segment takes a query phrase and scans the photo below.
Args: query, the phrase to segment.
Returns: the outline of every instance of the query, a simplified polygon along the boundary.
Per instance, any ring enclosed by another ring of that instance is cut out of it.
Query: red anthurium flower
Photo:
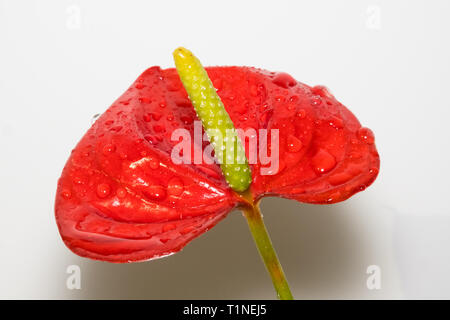
[[[172,149],[179,141],[172,141],[172,132],[181,127],[194,134],[194,121],[197,117],[175,69],[163,69],[152,67],[144,72],[135,82],[93,125],[74,149],[64,169],[58,184],[55,209],[59,230],[66,245],[77,254],[90,258],[115,262],[128,262],[146,260],[167,255],[178,251],[194,238],[211,228],[236,207],[249,201],[229,188],[218,164],[175,164],[171,158]],[[362,127],[353,114],[330,94],[324,86],[310,87],[295,80],[286,73],[275,73],[249,67],[211,67],[206,69],[236,128],[244,129],[253,128],[258,135],[258,129],[279,129],[279,163],[277,172],[262,175],[260,159],[252,167],[251,195],[255,201],[267,195],[295,199],[302,202],[323,204],[339,202],[364,189],[376,179],[379,166],[379,157],[374,144],[374,136],[370,129]],[[204,149],[210,142],[205,142],[200,146],[192,146]]]
[[[113,262],[135,262],[160,257],[177,252],[193,239],[211,228],[236,207],[253,208],[263,196],[279,196],[309,203],[325,204],[339,202],[366,188],[376,179],[379,167],[379,159],[371,129],[362,127],[353,114],[339,102],[322,86],[311,87],[298,82],[286,73],[275,73],[248,67],[211,67],[205,69],[236,129],[241,129],[247,134],[241,137],[250,165],[252,175],[250,187],[245,194],[233,191],[229,186],[218,164],[194,158],[211,148],[208,140],[195,140],[195,134],[203,134],[202,127],[196,127],[197,115],[176,70],[153,67],[144,72],[133,84],[93,125],[72,152],[59,180],[55,208],[57,223],[64,242],[73,251],[81,256]],[[176,149],[181,139],[178,128],[188,133],[191,148],[180,150]],[[251,149],[253,142],[260,148],[266,140],[268,148],[263,155],[259,149],[257,157]],[[178,150],[178,159],[193,160],[187,165],[173,159],[173,150]],[[277,140],[271,140],[275,131],[278,135]],[[261,140],[263,133],[268,133],[265,140]],[[263,241],[257,246],[265,247]],[[269,158],[276,153],[277,157]]]

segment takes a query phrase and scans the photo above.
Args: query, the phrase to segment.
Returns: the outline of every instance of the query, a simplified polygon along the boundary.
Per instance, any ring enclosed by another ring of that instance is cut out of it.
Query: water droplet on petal
[[[329,171],[334,168],[336,164],[336,160],[334,156],[330,154],[327,150],[323,149],[320,149],[315,155],[312,159],[312,163],[314,168],[317,173],[325,173]]]
[[[123,160],[124,160],[128,158],[128,155],[127,154],[122,152],[123,153],[120,153],[119,157]]]
[[[146,122],[150,122],[151,120],[151,115],[149,114],[147,114],[143,116],[143,120]]]
[[[66,189],[62,190],[61,194],[63,198],[68,199],[70,199],[72,196],[72,194],[70,190]]]
[[[120,132],[123,128],[123,126],[116,126],[114,127],[113,127],[109,130],[111,131]]]
[[[113,144],[107,144],[103,147],[102,152],[105,156],[106,156],[114,152],[115,152],[116,148],[117,147]]]
[[[275,97],[275,101],[278,102],[283,102],[285,101],[285,97],[280,95],[276,96]]]
[[[159,113],[152,113],[152,118],[156,121],[161,120],[159,119],[163,116]]]
[[[319,106],[322,102],[322,98],[321,100],[320,96],[313,96],[310,100],[311,105],[314,106]]]
[[[170,180],[168,184],[167,191],[169,195],[180,195],[184,190],[184,184],[182,180],[179,178],[175,177],[171,179]]]
[[[144,138],[150,143],[154,145],[156,145],[158,143],[157,138],[151,135],[145,135],[145,137]]]
[[[193,118],[189,116],[181,116],[180,119],[184,124],[188,125],[193,123]]]
[[[324,98],[333,98],[333,95],[332,95],[327,87],[319,85],[315,86],[311,89],[311,90],[313,94],[316,94]]]
[[[370,174],[376,176],[378,174],[379,170],[377,167],[374,167],[370,169],[369,172]]]
[[[273,82],[273,83],[283,88],[286,88],[294,86],[297,84],[296,80],[286,73],[279,73],[274,77]]]
[[[131,98],[124,100],[120,101],[121,104],[125,105],[129,105],[130,102],[132,98]]]
[[[358,129],[357,133],[357,137],[362,141],[368,144],[373,144],[375,140],[373,132],[368,128],[364,127],[362,127]]]
[[[304,109],[300,109],[297,113],[297,118],[298,116],[301,120],[302,119],[306,117],[306,111]]]
[[[111,189],[109,184],[104,183],[100,183],[102,184],[97,185],[96,193],[99,198],[103,198],[107,197],[110,193]]]
[[[85,176],[77,175],[73,177],[73,183],[78,185],[82,185],[87,183],[87,178]]]
[[[332,117],[332,118],[329,122],[330,125],[337,129],[340,129],[344,127],[344,123],[342,119],[337,117]]]
[[[297,152],[301,150],[303,145],[301,141],[296,137],[292,135],[289,135],[287,139],[287,147],[288,151],[293,153]]]
[[[164,127],[160,125],[155,125],[154,127],[153,125],[153,130],[157,133],[165,132],[166,131]]]
[[[122,198],[122,199],[126,197],[127,193],[126,189],[119,187],[116,191],[116,193],[117,197]]]
[[[148,159],[149,167],[152,169],[158,169],[160,165],[160,162],[158,158],[156,157],[149,157]]]
[[[146,197],[152,200],[161,200],[165,198],[166,196],[166,191],[164,187],[160,185],[156,184],[154,185],[148,186],[144,192],[143,192]]]
[[[150,103],[152,102],[151,99],[150,99],[146,97],[140,97],[138,100],[139,102],[144,103]]]

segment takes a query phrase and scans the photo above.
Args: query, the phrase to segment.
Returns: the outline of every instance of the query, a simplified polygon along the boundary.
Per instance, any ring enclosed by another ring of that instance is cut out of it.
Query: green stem
[[[281,300],[294,300],[281,265],[274,249],[265,225],[259,208],[259,204],[249,205],[243,208],[249,227],[256,245],[269,274],[270,275],[278,297]]]

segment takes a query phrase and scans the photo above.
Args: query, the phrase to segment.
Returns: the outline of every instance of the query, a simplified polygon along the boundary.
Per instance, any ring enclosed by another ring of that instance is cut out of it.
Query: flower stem
[[[294,300],[281,265],[272,244],[261,214],[258,203],[252,205],[248,205],[243,208],[244,213],[254,240],[257,247],[268,272],[270,275],[278,297],[281,300]]]

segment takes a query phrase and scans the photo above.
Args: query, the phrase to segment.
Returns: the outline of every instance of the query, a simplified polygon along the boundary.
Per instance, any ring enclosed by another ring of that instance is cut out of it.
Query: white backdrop
[[[380,175],[372,187],[343,203],[330,206],[313,206],[280,199],[264,199],[262,206],[265,218],[296,298],[450,298],[450,267],[449,140],[450,100],[447,95],[450,82],[450,39],[449,1],[384,1],[380,0],[314,1],[174,1],[0,0],[0,215],[0,298],[274,298],[273,290],[241,215],[236,211],[212,230],[186,247],[181,253],[162,260],[129,265],[116,265],[84,259],[72,254],[60,240],[53,216],[53,204],[57,180],[71,150],[87,129],[94,114],[102,112],[149,66],[173,67],[171,51],[181,44],[196,53],[205,65],[246,65],[287,72],[305,84],[325,84],[340,101],[349,107],[363,124],[374,131],[381,158]],[[66,268],[70,265],[81,266],[82,286],[79,291],[66,288]],[[366,269],[370,264],[381,267],[381,290],[368,290]]]

